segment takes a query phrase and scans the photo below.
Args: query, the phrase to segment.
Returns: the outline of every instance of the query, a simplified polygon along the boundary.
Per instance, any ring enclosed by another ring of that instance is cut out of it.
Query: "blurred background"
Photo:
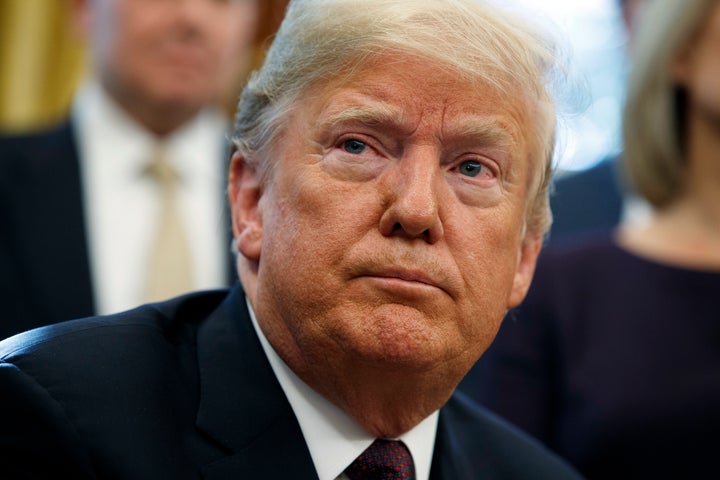
[[[66,115],[73,93],[87,66],[84,46],[69,27],[67,0],[3,0],[0,4],[0,132],[14,132],[31,130],[52,124]],[[553,24],[559,35],[567,39],[574,63],[587,87],[590,94],[576,100],[582,104],[562,118],[559,133],[558,166],[560,171],[574,171],[586,169],[605,157],[620,151],[620,114],[624,90],[625,64],[625,36],[615,0],[585,0],[578,2],[559,0],[518,0],[522,6],[538,11],[538,17]],[[261,0],[260,4],[260,20],[251,67],[259,64],[265,44],[280,22],[288,0]],[[230,115],[246,77],[247,71],[239,73],[228,87],[225,102]]]
[[[70,0],[1,0],[0,5],[0,133],[14,133],[32,130],[50,125],[66,117],[77,85],[81,81],[88,66],[85,47],[70,25]],[[258,2],[260,14],[251,66],[245,71],[239,72],[227,87],[225,103],[229,114],[232,113],[248,72],[261,63],[264,46],[281,21],[288,0],[262,0]]]

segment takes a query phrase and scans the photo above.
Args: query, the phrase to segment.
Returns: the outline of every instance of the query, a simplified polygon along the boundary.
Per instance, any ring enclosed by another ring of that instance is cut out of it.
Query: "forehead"
[[[531,117],[536,105],[531,96],[517,87],[509,91],[487,82],[472,81],[448,68],[428,60],[389,55],[374,60],[355,70],[352,75],[330,79],[315,85],[303,101],[303,107],[312,111],[319,124],[347,121],[355,121],[369,125],[376,124],[397,129],[399,133],[410,134],[423,127],[431,128],[440,140],[487,131],[510,146],[529,146],[532,128]]]

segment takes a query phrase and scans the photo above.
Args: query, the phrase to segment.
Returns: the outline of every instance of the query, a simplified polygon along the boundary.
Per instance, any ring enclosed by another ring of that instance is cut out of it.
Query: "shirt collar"
[[[161,139],[151,133],[126,113],[103,88],[97,80],[90,78],[79,87],[73,103],[73,116],[81,133],[82,149],[93,162],[104,162],[100,168],[112,172],[114,178],[135,180],[150,161],[155,147],[162,141],[168,154],[168,160],[184,182],[192,182],[209,176],[215,178],[223,172],[214,159],[222,158],[223,138],[217,132],[228,132],[229,124],[224,115],[217,109],[209,107],[200,111],[196,116],[175,131]]]
[[[269,343],[259,326],[251,305],[247,303],[253,325],[272,368],[298,420],[320,480],[335,480],[376,438],[367,433],[349,416],[339,408],[316,392],[299,378],[284,362]],[[429,478],[438,420],[438,411],[435,411],[414,428],[399,437],[406,445],[410,451],[414,461],[417,480],[425,480]]]

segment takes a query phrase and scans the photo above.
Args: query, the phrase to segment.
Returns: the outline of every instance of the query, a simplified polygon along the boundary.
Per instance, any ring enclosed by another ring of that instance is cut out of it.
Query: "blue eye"
[[[367,146],[364,142],[354,139],[350,139],[343,142],[343,149],[347,152],[353,154],[360,154],[364,152]]]
[[[472,177],[476,177],[481,171],[483,167],[481,163],[476,161],[469,160],[461,163],[458,168],[461,174]]]

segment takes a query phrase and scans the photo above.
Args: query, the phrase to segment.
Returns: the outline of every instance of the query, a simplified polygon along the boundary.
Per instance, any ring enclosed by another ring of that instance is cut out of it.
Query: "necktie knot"
[[[158,184],[164,191],[173,190],[179,179],[179,173],[168,163],[166,152],[164,147],[157,147],[150,162],[146,167],[145,172],[158,183]]]
[[[402,441],[377,439],[346,469],[345,473],[352,480],[415,480],[414,464],[410,452]]]

